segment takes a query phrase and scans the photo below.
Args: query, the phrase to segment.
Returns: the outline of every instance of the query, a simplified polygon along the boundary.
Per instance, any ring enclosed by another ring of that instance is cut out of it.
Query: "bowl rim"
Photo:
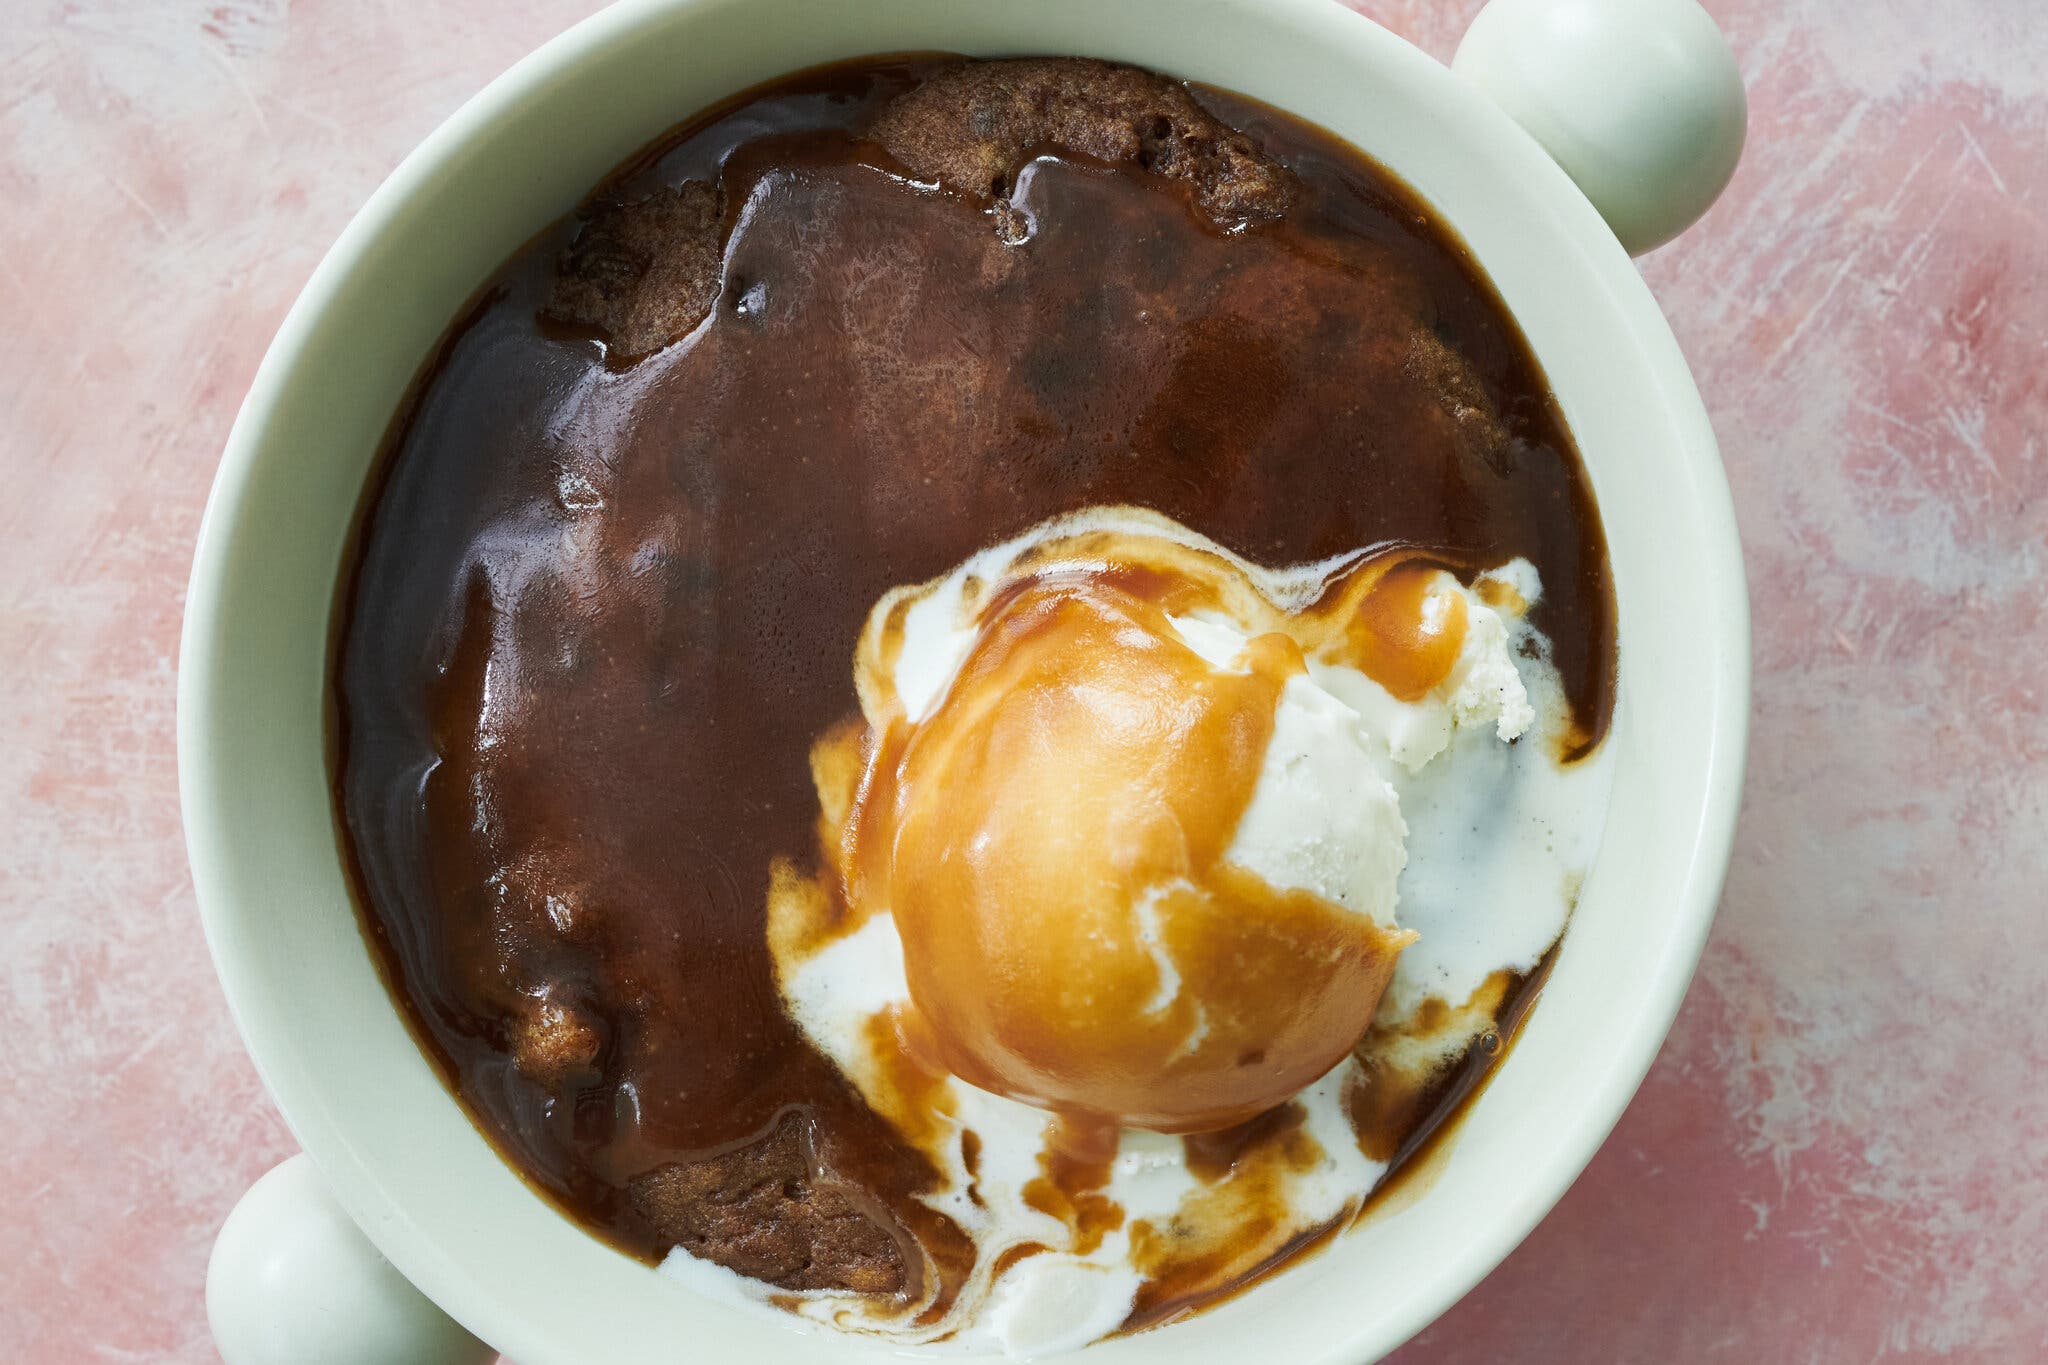
[[[177,730],[181,809],[202,925],[235,1024],[269,1092],[340,1201],[400,1272],[471,1330],[538,1363],[565,1359],[559,1340],[536,1327],[531,1316],[464,1273],[396,1201],[347,1140],[348,1118],[332,1104],[287,1019],[250,991],[250,973],[261,970],[245,950],[224,878],[239,838],[224,818],[223,795],[238,779],[222,754],[215,681],[235,664],[220,606],[247,521],[249,481],[274,451],[269,442],[271,422],[300,376],[312,334],[379,240],[407,230],[405,210],[443,168],[470,154],[488,130],[571,68],[598,60],[675,12],[731,8],[746,0],[624,0],[556,36],[470,98],[408,155],[353,217],[310,277],[267,350],[228,438],[198,532],[178,662]],[[1440,98],[1484,106],[1504,149],[1546,180],[1594,278],[1660,383],[1655,401],[1668,416],[1711,560],[1703,629],[1713,632],[1720,675],[1712,681],[1711,756],[1691,828],[1681,896],[1658,956],[1648,966],[1647,1002],[1634,1029],[1612,1049],[1598,1093],[1572,1121],[1569,1158],[1535,1174],[1432,1288],[1394,1315],[1393,1329],[1332,1340],[1321,1359],[1350,1360],[1395,1347],[1448,1308],[1506,1256],[1568,1189],[1619,1119],[1652,1063],[1677,1014],[1719,902],[1740,798],[1747,736],[1750,676],[1748,603],[1732,505],[1705,409],[1669,328],[1646,285],[1592,208],[1528,135],[1417,48],[1331,0],[1258,0],[1276,22],[1321,26]],[[1210,7],[1245,6],[1249,0],[1206,0]]]

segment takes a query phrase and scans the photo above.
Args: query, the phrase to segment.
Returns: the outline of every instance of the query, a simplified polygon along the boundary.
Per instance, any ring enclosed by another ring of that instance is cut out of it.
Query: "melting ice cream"
[[[1373,1121],[1492,1030],[1506,987],[1556,940],[1594,843],[1607,775],[1600,759],[1559,764],[1568,719],[1542,638],[1526,622],[1542,586],[1524,561],[1459,574],[1414,553],[1362,551],[1291,569],[1260,567],[1154,513],[1110,507],[1052,521],[876,604],[853,660],[862,723],[825,737],[814,751],[825,873],[777,868],[769,933],[787,1006],[814,1042],[941,1174],[930,1202],[969,1232],[975,1260],[965,1275],[926,1274],[923,1302],[904,1304],[839,1293],[781,1294],[675,1251],[665,1268],[692,1283],[910,1345],[976,1345],[1026,1357],[1068,1348],[1169,1315],[1176,1303],[1239,1279],[1303,1234],[1338,1225],[1360,1208],[1392,1157]]]

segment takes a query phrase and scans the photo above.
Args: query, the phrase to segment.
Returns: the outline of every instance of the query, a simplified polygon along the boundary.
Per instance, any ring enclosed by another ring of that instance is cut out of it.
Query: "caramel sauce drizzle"
[[[1123,1122],[1183,1133],[1185,1161],[1202,1186],[1172,1218],[1129,1225],[1131,1261],[1146,1278],[1127,1328],[1162,1322],[1251,1279],[1349,1220],[1303,1230],[1291,1218],[1289,1183],[1324,1159],[1299,1103],[1280,1103],[1355,1049],[1372,1059],[1346,1098],[1362,1152],[1379,1162],[1438,1086],[1439,1059],[1406,1069],[1370,1018],[1407,936],[1307,892],[1279,891],[1222,858],[1256,783],[1280,694],[1313,656],[1353,665],[1405,701],[1427,697],[1455,668],[1469,623],[1465,602],[1433,563],[1396,553],[1353,559],[1293,611],[1273,605],[1232,561],[1199,547],[1096,530],[1042,541],[989,580],[962,585],[976,640],[936,703],[914,722],[892,690],[910,608],[944,580],[891,594],[872,613],[855,661],[867,724],[835,727],[812,750],[821,839],[834,879],[789,879],[771,903],[770,939],[786,967],[886,910],[902,938],[912,999],[868,1020],[866,1093],[903,1136],[927,1152],[957,1139],[976,1203],[980,1139],[949,1118],[949,1077],[1056,1112],[1023,1201],[1067,1227],[1066,1251],[1086,1256],[1128,1220],[1107,1189]],[[1416,1047],[1458,1031],[1480,1041],[1508,986],[1504,976],[1461,1007],[1432,1002],[1405,1030]],[[1254,627],[1236,660],[1219,669],[1187,647],[1169,618],[1207,610]],[[1304,1009],[1303,978],[1331,972],[1333,1010]],[[1113,1111],[1081,1101],[1109,1077],[1125,1100]],[[1004,1250],[989,1276],[1045,1248],[1035,1242]],[[916,1314],[921,1324],[940,1320],[935,1301]]]
[[[890,694],[889,674],[864,673],[861,690],[882,726],[848,815],[841,853],[847,900],[857,915],[886,904],[902,938],[911,994],[948,1069],[973,1085],[1047,1108],[1171,1132],[1204,1132],[1247,1120],[1310,1083],[1342,1058],[1366,1027],[1409,933],[1388,929],[1313,892],[1277,889],[1223,857],[1256,785],[1282,690],[1306,671],[1305,646],[1354,662],[1417,697],[1444,681],[1464,644],[1464,602],[1432,567],[1384,558],[1357,562],[1306,609],[1289,613],[1268,602],[1227,559],[1197,547],[1094,530],[1034,546],[977,612],[978,639],[931,714],[912,724]],[[1256,627],[1230,668],[1218,669],[1182,641],[1170,617],[1220,603]],[[906,602],[884,602],[860,654],[863,663],[898,659]]]
[[[1119,1130],[1113,1122],[1065,1115],[1054,1120],[1038,1159],[1042,1174],[1027,1183],[1021,1193],[1027,1205],[1068,1225],[1072,1237],[1067,1250],[1083,1256],[1097,1250],[1107,1234],[1124,1226],[1125,1210],[1105,1193],[1119,1145]]]

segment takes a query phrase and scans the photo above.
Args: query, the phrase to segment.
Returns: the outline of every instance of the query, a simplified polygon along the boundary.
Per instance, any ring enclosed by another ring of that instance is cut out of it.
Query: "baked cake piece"
[[[634,1205],[666,1241],[747,1277],[793,1291],[840,1290],[879,1295],[902,1293],[911,1280],[897,1235],[869,1211],[870,1204],[819,1159],[808,1119],[791,1111],[763,1138],[729,1153],[694,1162],[669,1164],[638,1178],[631,1187]]]
[[[999,229],[1013,240],[1022,235],[1007,202],[1019,167],[1042,151],[1057,150],[1110,163],[1133,164],[1188,187],[1199,211],[1230,230],[1283,215],[1295,192],[1294,177],[1247,138],[1204,111],[1181,84],[1151,73],[1092,60],[1049,58],[955,64],[884,106],[869,132],[911,174],[996,203]],[[720,294],[723,232],[720,187],[695,180],[637,201],[602,203],[561,258],[547,316],[598,331],[618,360],[632,360],[679,340],[699,324]]]
[[[607,203],[594,214],[562,257],[546,314],[554,319],[595,329],[619,359],[632,359],[675,342],[699,324],[717,298],[722,279],[720,194],[714,185],[693,181],[633,203]]]
[[[1041,58],[988,62],[963,62],[938,72],[884,109],[874,125],[873,136],[912,173],[964,192],[1005,200],[1023,163],[1049,149],[1112,163],[1133,164],[1189,187],[1197,207],[1221,227],[1232,228],[1283,215],[1296,190],[1292,175],[1245,136],[1204,111],[1183,85],[1157,74],[1098,61],[1070,58]]]

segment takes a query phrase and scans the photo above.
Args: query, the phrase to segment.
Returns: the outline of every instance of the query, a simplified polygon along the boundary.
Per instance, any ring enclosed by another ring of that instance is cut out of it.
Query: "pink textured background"
[[[1486,1284],[1400,1355],[1404,1361],[2030,1361],[2048,1358],[2048,849],[2048,619],[2048,79],[2048,15],[2035,0],[1708,0],[1736,43],[1753,96],[1750,151],[1731,192],[1697,230],[1644,265],[1692,362],[1725,450],[1745,537],[1756,613],[1757,694],[1751,780],[1728,894],[1703,967],[1668,1048],[1619,1130],[1558,1210]],[[189,550],[214,463],[241,394],[285,307],[350,213],[414,142],[493,74],[589,9],[585,0],[167,0],[12,0],[0,31],[0,900],[0,1039],[0,1358],[19,1364],[213,1361],[199,1294],[209,1238],[245,1184],[292,1148],[231,1031],[205,956],[179,841],[172,734],[174,657]],[[1367,0],[1367,11],[1446,58],[1476,1]]]

